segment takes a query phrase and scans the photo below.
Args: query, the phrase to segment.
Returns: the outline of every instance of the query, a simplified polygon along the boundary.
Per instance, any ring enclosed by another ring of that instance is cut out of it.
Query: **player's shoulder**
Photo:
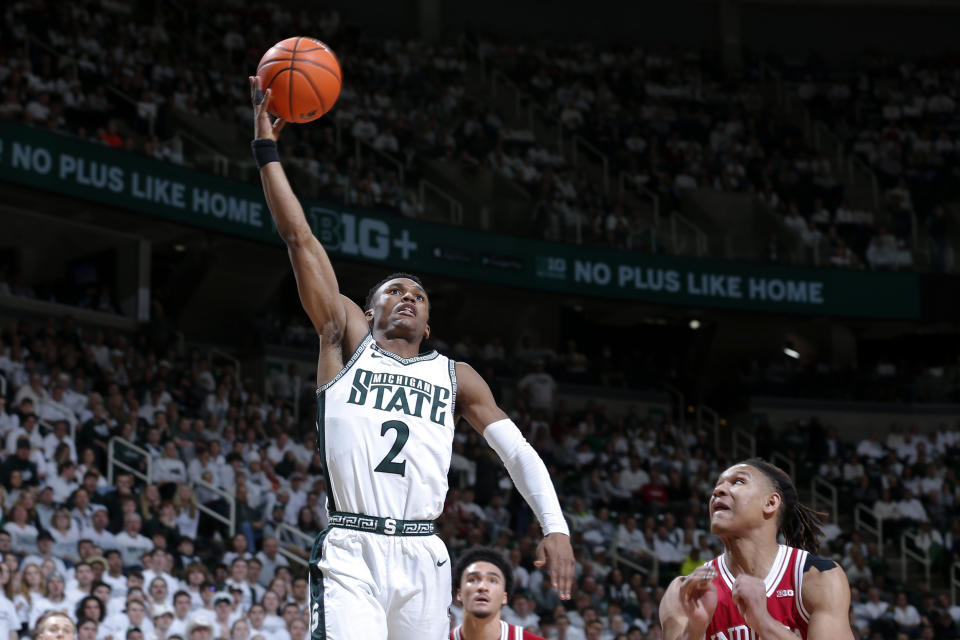
[[[808,552],[804,564],[802,574],[802,586],[801,590],[804,607],[812,614],[816,611],[827,610],[846,611],[849,606],[850,598],[850,586],[845,572],[841,566],[831,559]]]
[[[840,568],[838,564],[832,559],[809,552],[807,552],[804,561],[802,573],[806,574],[812,571],[819,573],[826,572],[835,569]]]

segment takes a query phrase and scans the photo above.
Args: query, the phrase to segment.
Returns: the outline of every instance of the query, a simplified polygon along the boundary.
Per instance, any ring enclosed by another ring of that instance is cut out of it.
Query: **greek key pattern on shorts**
[[[391,518],[383,518],[359,514],[335,512],[329,515],[329,526],[334,527],[340,527],[386,535],[415,536],[426,536],[435,534],[434,522],[429,521],[408,521]]]
[[[377,532],[378,528],[378,519],[373,517],[356,514],[334,514],[329,519],[330,526],[342,526],[367,531]]]

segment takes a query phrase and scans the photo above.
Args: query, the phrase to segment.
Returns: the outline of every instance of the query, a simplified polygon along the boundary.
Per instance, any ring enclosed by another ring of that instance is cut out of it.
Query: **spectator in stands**
[[[900,263],[899,253],[896,239],[892,234],[888,233],[884,227],[878,227],[877,232],[870,241],[866,254],[867,260],[871,267],[876,270],[889,269],[895,269]]]
[[[69,512],[64,508],[60,508],[54,514],[49,532],[53,540],[51,554],[72,563],[78,562],[77,551],[77,546],[80,539],[80,533],[79,528],[72,519]]]
[[[163,455],[153,463],[153,476],[150,481],[160,484],[186,483],[188,479],[186,467],[173,440],[169,440],[163,446]]]
[[[922,620],[916,607],[908,602],[907,594],[901,591],[897,594],[896,601],[892,609],[892,615],[899,632],[911,637],[919,632]]]
[[[154,548],[154,543],[140,533],[142,526],[142,517],[136,513],[128,513],[124,518],[123,530],[115,536],[115,543],[122,557],[122,563],[125,571],[136,569],[141,566],[141,556]]]
[[[13,503],[18,502],[24,491],[24,476],[35,479],[31,484],[36,484],[36,466],[26,458],[29,456],[29,441],[23,438],[22,447],[22,452],[15,456],[9,456],[0,468],[0,472],[4,479],[4,485],[8,490],[4,503],[9,513]]]
[[[556,388],[556,383],[552,375],[546,371],[544,362],[541,358],[534,362],[533,370],[520,379],[517,386],[521,393],[524,393],[531,408],[544,411],[548,416],[552,414],[554,403],[554,396]]]
[[[76,427],[78,420],[76,414],[65,402],[64,393],[66,389],[66,381],[61,377],[48,396],[39,402],[37,412],[40,419],[55,425],[54,432],[59,440],[64,441],[66,429],[59,433],[55,423],[63,422],[66,427]]]
[[[905,488],[901,499],[898,504],[903,523],[908,526],[916,526],[929,520],[926,510],[920,500],[916,498],[910,489]]]
[[[501,612],[502,619],[508,623],[520,627],[535,628],[539,625],[540,616],[535,613],[533,609],[534,603],[525,592],[519,591],[513,595],[510,607],[504,607]]]
[[[17,589],[13,600],[21,625],[28,625],[33,607],[38,602],[45,596],[45,583],[40,567],[34,564],[25,563],[21,569],[22,577],[20,585]]]
[[[39,617],[50,611],[56,611],[69,616],[73,611],[72,603],[66,598],[64,576],[58,572],[53,572],[46,577],[46,595],[33,604],[31,611],[31,616],[28,622],[29,628],[36,628]]]
[[[275,574],[277,568],[289,566],[289,562],[283,555],[279,553],[279,546],[275,537],[265,537],[263,540],[262,550],[257,553],[256,557],[262,564],[261,580],[260,583],[265,586],[269,583],[269,577]]]
[[[99,548],[106,551],[116,549],[115,536],[107,528],[109,521],[108,511],[105,505],[99,504],[90,505],[92,510],[91,524],[89,528],[82,528],[81,535],[85,538],[89,539]]]
[[[35,553],[37,549],[38,529],[28,521],[28,512],[24,502],[18,501],[11,509],[9,513],[10,520],[3,525],[4,530],[11,535],[11,547],[14,552],[21,554]]]

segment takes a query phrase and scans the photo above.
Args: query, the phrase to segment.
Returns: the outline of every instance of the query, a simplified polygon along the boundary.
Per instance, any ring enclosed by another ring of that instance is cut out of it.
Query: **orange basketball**
[[[269,109],[272,114],[289,122],[304,123],[317,119],[332,108],[340,93],[342,81],[342,74],[340,64],[334,52],[321,41],[307,37],[290,37],[276,44],[265,53],[258,64],[257,73],[263,90],[271,89],[273,97]]]

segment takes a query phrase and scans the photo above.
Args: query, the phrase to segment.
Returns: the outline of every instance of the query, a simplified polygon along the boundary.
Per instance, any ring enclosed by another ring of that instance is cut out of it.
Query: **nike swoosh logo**
[[[378,354],[379,353],[372,352],[370,353],[371,357],[376,358],[381,358],[384,357]]]
[[[444,565],[447,561],[446,558],[445,560],[439,561],[437,562],[437,566],[440,567]]]

